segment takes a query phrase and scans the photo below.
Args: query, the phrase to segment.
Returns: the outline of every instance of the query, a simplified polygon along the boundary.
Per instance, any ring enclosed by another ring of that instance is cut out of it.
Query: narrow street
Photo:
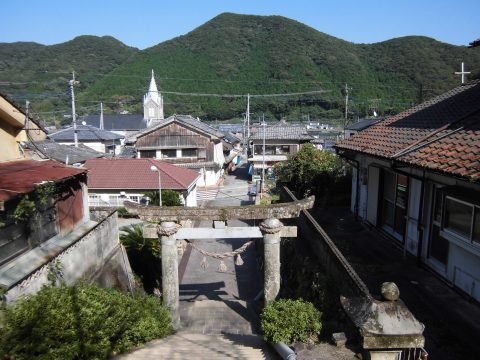
[[[256,303],[254,299],[263,290],[263,278],[254,242],[241,255],[243,265],[235,265],[235,258],[226,258],[223,262],[226,267],[224,272],[219,271],[220,260],[206,257],[208,265],[205,269],[201,266],[204,256],[189,245],[179,260],[180,306],[181,330],[168,338],[152,342],[145,347],[120,358],[125,359],[141,359],[158,358],[181,359],[189,358],[210,359],[278,359],[277,355],[259,334],[260,325],[258,316],[254,309]],[[201,200],[199,206],[233,206],[250,204],[248,193],[249,185],[247,181],[247,164],[245,164],[227,176],[220,187],[207,189],[208,197]],[[195,245],[203,250],[214,253],[230,252],[237,249],[251,239],[203,239],[194,241]],[[250,226],[246,222],[237,220],[228,221],[227,226],[244,227]],[[200,221],[194,227],[213,227],[211,221]]]

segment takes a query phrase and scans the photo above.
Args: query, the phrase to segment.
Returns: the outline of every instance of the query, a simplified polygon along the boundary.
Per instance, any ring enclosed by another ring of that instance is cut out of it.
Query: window
[[[156,156],[156,151],[154,150],[141,150],[140,153],[140,158],[155,158]]]
[[[197,157],[197,149],[182,149],[182,157]]]
[[[393,230],[393,234],[397,234],[397,237],[403,237],[405,232],[406,222],[405,218],[407,209],[408,183],[408,177],[388,171],[383,171],[383,183],[382,216],[382,223],[388,227],[388,230]]]
[[[462,236],[468,237],[470,236],[472,221],[474,207],[470,204],[458,201],[448,196],[445,201],[445,209],[444,228],[458,234]]]
[[[451,233],[459,237],[468,242],[475,242],[480,244],[480,206],[451,196],[447,195],[444,200],[443,228],[447,233]]]
[[[148,111],[149,117],[152,118],[155,116],[155,109],[153,108],[149,108]]]
[[[290,146],[288,145],[266,145],[265,148],[265,155],[280,155],[289,154],[290,152]],[[255,154],[259,155],[263,155],[263,145],[255,145]]]
[[[429,245],[428,248],[428,256],[433,258],[440,262],[441,264],[446,265],[448,259],[449,245],[448,240],[441,236],[440,232],[442,219],[443,205],[443,200],[444,198],[442,189],[438,187],[435,187],[434,190],[433,209],[432,214],[432,221]]]
[[[278,145],[280,146],[276,146],[275,152],[277,155],[288,154],[290,153],[290,146],[288,145]]]
[[[176,158],[176,149],[163,149],[161,150],[162,158]]]

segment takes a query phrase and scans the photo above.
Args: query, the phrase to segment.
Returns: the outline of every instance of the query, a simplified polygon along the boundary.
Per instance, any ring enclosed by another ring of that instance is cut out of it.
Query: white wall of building
[[[460,188],[471,194],[480,193],[480,185],[451,177],[433,173],[425,172],[419,169],[411,169],[403,166],[400,170],[409,175],[408,198],[406,213],[406,224],[404,240],[405,251],[416,257],[419,250],[422,261],[453,284],[480,302],[480,243],[469,241],[448,231],[442,230],[443,237],[448,240],[448,255],[446,264],[442,264],[429,254],[431,235],[433,199],[433,186],[442,187],[453,187]],[[381,209],[381,201],[382,197],[379,193],[379,189],[381,178],[379,174],[382,168],[395,172],[387,162],[367,156],[357,156],[360,166],[358,177],[359,196],[355,194],[357,187],[357,178],[355,168],[352,178],[352,187],[351,208],[354,212],[356,199],[358,199],[358,216],[375,226],[380,223],[382,219],[377,219],[377,215]],[[422,182],[425,188],[423,199],[421,197]],[[421,249],[418,249],[421,241]]]

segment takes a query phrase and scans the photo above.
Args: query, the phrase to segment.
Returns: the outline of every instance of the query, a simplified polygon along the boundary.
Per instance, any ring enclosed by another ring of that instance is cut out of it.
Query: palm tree
[[[121,228],[120,241],[127,251],[127,254],[133,271],[141,280],[145,291],[151,294],[155,288],[161,288],[161,279],[162,275],[161,262],[161,245],[159,239],[149,239],[143,237],[143,224],[133,224],[133,225]]]

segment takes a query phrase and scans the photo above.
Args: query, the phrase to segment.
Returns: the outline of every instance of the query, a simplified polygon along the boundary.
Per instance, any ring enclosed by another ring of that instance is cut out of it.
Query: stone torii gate
[[[141,220],[161,223],[157,226],[152,225],[144,227],[144,238],[160,238],[161,244],[163,303],[170,310],[173,328],[178,329],[180,325],[179,299],[178,260],[176,239],[243,238],[264,238],[264,298],[265,304],[277,298],[280,288],[280,243],[281,237],[297,237],[297,226],[284,226],[279,219],[294,218],[298,217],[301,211],[313,208],[314,196],[305,199],[292,202],[267,205],[258,205],[206,208],[188,207],[164,207],[140,205],[135,203],[126,201],[124,205],[129,212],[138,216]],[[178,222],[185,220],[201,220],[220,221],[224,222],[232,219],[243,220],[263,220],[258,227],[191,228],[182,228]]]

